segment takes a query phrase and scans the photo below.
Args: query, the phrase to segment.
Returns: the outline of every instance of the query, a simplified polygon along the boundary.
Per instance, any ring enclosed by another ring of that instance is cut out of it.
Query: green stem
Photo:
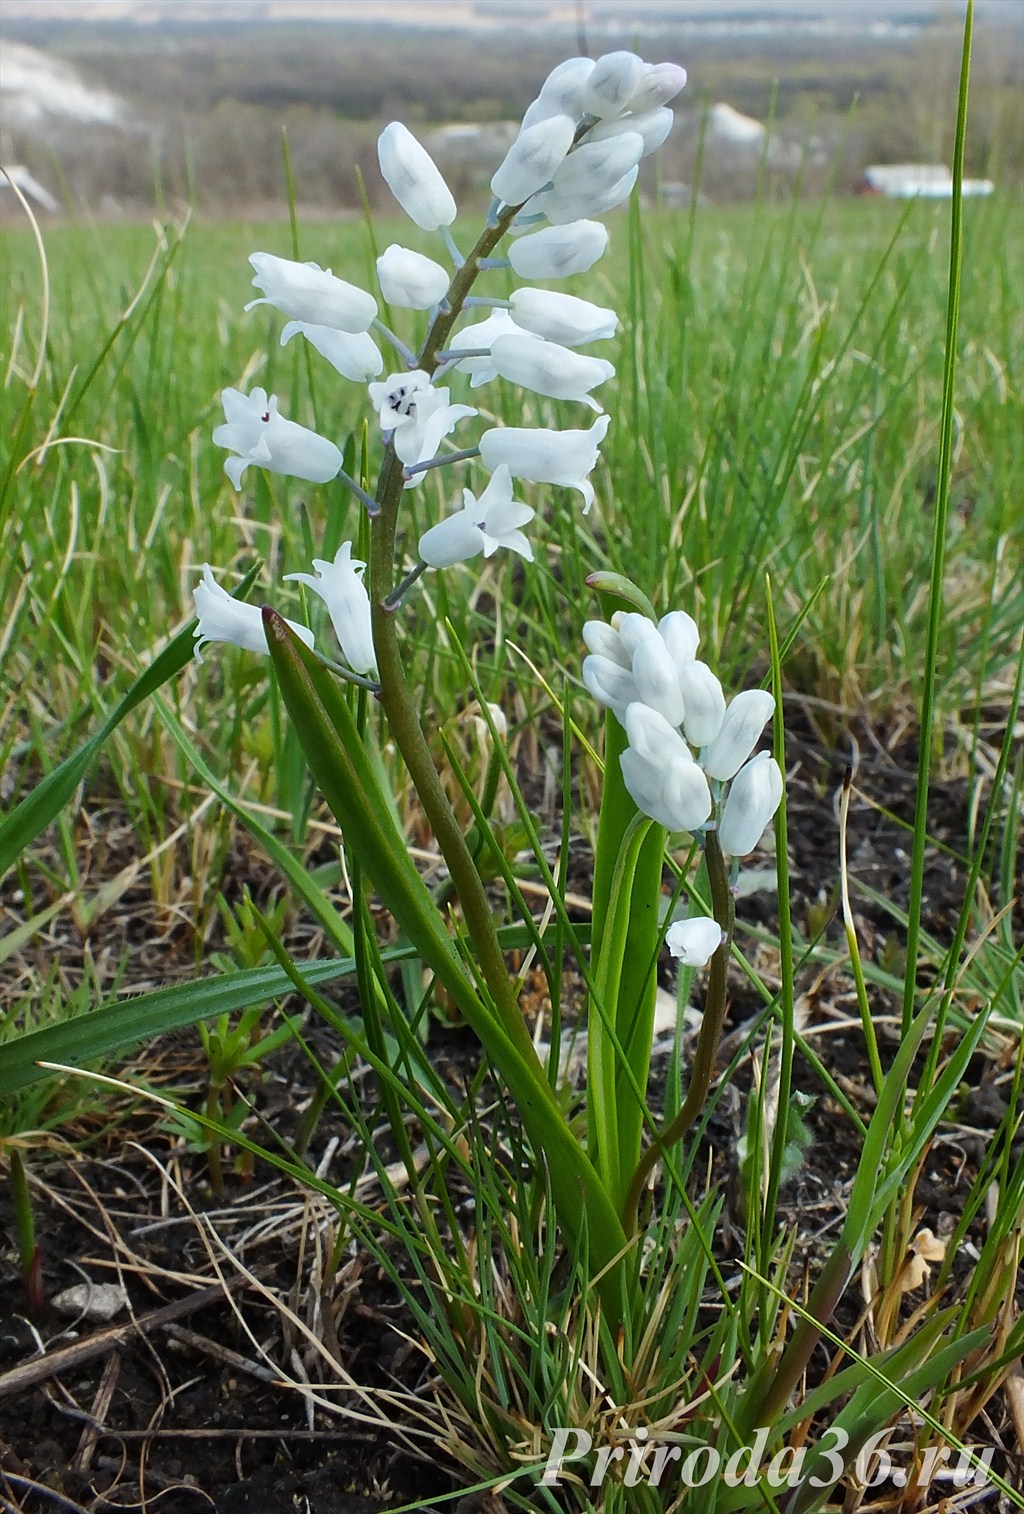
[[[627,1192],[622,1218],[627,1237],[635,1232],[640,1201],[649,1176],[659,1158],[687,1133],[705,1104],[712,1077],[725,1014],[727,969],[735,919],[734,902],[723,853],[716,832],[709,830],[705,847],[705,859],[710,885],[714,918],[725,933],[725,938],[712,957],[706,1001],[686,1099],[678,1113],[641,1156]]]
[[[447,796],[422,729],[417,706],[405,674],[395,616],[388,604],[395,588],[395,543],[405,479],[402,467],[390,442],[386,449],[377,488],[379,511],[370,526],[369,581],[374,639],[380,683],[380,701],[390,730],[448,867],[478,959],[479,966],[507,1034],[531,1064],[537,1061],[531,1038],[520,1011],[496,933],[492,912],[477,867]],[[495,226],[486,228],[462,267],[454,274],[447,298],[448,309],[437,315],[418,358],[418,365],[430,374],[438,367],[437,358],[480,270],[480,260],[488,256],[503,236],[519,207],[508,207]]]

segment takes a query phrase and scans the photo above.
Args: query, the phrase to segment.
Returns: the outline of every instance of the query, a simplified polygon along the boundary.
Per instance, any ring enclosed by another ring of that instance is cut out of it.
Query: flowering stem
[[[430,459],[407,465],[404,469],[404,477],[408,479],[420,473],[448,464],[473,458],[479,455],[479,447],[473,447],[443,454],[439,454]]]
[[[635,1232],[639,1203],[650,1174],[658,1159],[687,1133],[705,1103],[713,1072],[725,1014],[727,966],[735,920],[734,900],[720,843],[715,830],[708,830],[705,841],[705,859],[710,885],[714,918],[723,931],[723,941],[711,959],[707,996],[686,1099],[678,1113],[665,1129],[657,1134],[641,1157],[628,1189],[622,1219],[627,1236]]]
[[[377,500],[359,485],[351,476],[341,469],[336,476],[363,504],[372,518],[380,512]]]
[[[406,471],[396,456],[392,439],[386,446],[377,488],[378,514],[372,521],[368,576],[374,640],[380,679],[380,699],[389,727],[450,872],[481,970],[501,1022],[515,1045],[544,1078],[503,958],[486,892],[459,823],[446,794],[419,720],[418,705],[407,682],[391,600],[395,592],[395,542]],[[495,225],[486,227],[462,266],[454,273],[445,303],[434,318],[416,365],[432,375],[455,321],[485,259],[502,238],[519,207],[506,207]]]
[[[384,602],[386,608],[390,611],[397,609],[408,590],[427,569],[429,565],[421,560],[412,568],[386,598]]]

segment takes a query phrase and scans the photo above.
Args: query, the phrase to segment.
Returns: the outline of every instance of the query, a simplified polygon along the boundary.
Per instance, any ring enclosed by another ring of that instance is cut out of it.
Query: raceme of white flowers
[[[590,620],[583,629],[588,653],[582,668],[583,681],[593,697],[612,711],[625,728],[629,743],[621,758],[622,777],[639,810],[669,830],[701,834],[710,823],[716,823],[722,852],[737,858],[752,853],[782,800],[783,776],[775,759],[766,752],[752,755],[775,708],[774,696],[761,689],[743,691],[727,702],[718,678],[696,655],[700,637],[695,621],[683,611],[673,611],[656,622],[639,612],[618,612],[609,623]]]
[[[419,544],[421,562],[437,569],[506,547],[529,559],[533,555],[521,528],[535,512],[512,497],[512,479],[578,490],[588,511],[596,495],[590,478],[610,421],[595,391],[615,375],[613,362],[579,350],[615,335],[616,312],[572,295],[535,286],[591,269],[607,248],[608,232],[596,217],[628,197],[642,158],[660,146],[673,122],[667,104],[686,84],[685,71],[671,63],[649,65],[632,52],[616,51],[598,59],[572,58],[552,71],[526,113],[520,132],[492,177],[491,219],[514,211],[506,256],[485,260],[476,272],[483,290],[490,266],[508,266],[525,284],[506,298],[478,293],[458,310],[445,349],[424,363],[402,338],[382,323],[377,297],[318,266],[258,251],[250,256],[258,296],[245,307],[271,306],[286,318],[279,341],[301,337],[345,379],[367,385],[385,443],[392,443],[410,488],[447,459],[478,455],[491,478],[478,495],[464,489],[463,504],[425,532]],[[380,172],[401,208],[422,231],[440,234],[444,262],[393,242],[375,261],[380,298],[391,309],[427,313],[428,322],[444,312],[463,258],[450,233],[458,208],[439,169],[405,125],[392,121],[377,140]],[[315,483],[344,480],[342,453],[335,442],[280,414],[278,398],[256,387],[249,393],[223,390],[225,422],[214,430],[214,441],[231,452],[224,469],[237,490],[249,466]],[[540,395],[599,412],[590,428],[491,427],[469,448],[447,441],[458,423],[477,415],[476,408],[453,401],[445,380],[452,373],[467,376],[473,389],[500,379]],[[373,669],[369,647],[335,611],[352,597],[350,575],[363,588],[348,560],[318,566],[319,579],[297,575],[327,603],[347,661],[356,672]],[[405,368],[387,375],[383,344],[402,356]],[[245,606],[234,623],[255,626]],[[260,644],[260,637],[250,628],[241,644]],[[204,640],[235,638],[206,630]]]

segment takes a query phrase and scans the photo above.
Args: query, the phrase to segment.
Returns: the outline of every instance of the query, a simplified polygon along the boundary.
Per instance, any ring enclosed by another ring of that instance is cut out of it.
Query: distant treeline
[[[123,97],[132,116],[126,130],[53,130],[47,140],[17,130],[0,133],[4,156],[25,163],[52,187],[57,175],[75,200],[128,213],[153,206],[154,198],[195,200],[202,208],[232,213],[282,203],[281,130],[287,129],[300,201],[330,209],[358,205],[357,164],[366,176],[371,198],[379,192],[372,143],[380,124],[397,116],[421,131],[447,123],[517,119],[551,66],[577,48],[575,37],[537,30],[507,36],[322,23],[161,27],[19,23],[6,33],[69,61],[90,81]],[[645,57],[683,61],[692,80],[681,102],[682,122],[661,157],[660,174],[666,180],[690,182],[696,168],[701,109],[719,99],[774,126],[795,162],[802,142],[812,146],[801,174],[776,175],[777,183],[815,193],[827,182],[852,190],[869,161],[947,161],[951,158],[960,40],[957,27],[946,22],[904,36],[831,38],[815,31],[762,34],[703,35],[680,26],[642,38]],[[1019,49],[1013,34],[988,26],[976,34],[968,171],[1009,183],[1024,178],[1024,116]],[[754,177],[706,157],[702,188],[712,196],[748,193]],[[595,33],[587,41],[593,54],[623,43]],[[467,189],[474,176],[454,172]]]

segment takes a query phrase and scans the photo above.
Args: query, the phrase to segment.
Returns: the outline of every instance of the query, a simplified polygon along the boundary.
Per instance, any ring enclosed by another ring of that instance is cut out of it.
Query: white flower
[[[357,333],[344,332],[332,327],[290,320],[282,330],[280,341],[283,347],[296,333],[301,333],[310,343],[342,376],[359,383],[365,383],[379,374],[383,368],[383,359],[374,341],[367,332]]]
[[[701,749],[714,740],[721,728],[726,709],[726,700],[720,681],[706,664],[692,659],[688,659],[681,663],[676,663],[679,682],[685,708],[683,728],[686,739],[696,748]]]
[[[637,87],[628,102],[628,109],[632,112],[646,112],[665,105],[683,89],[687,81],[687,74],[684,68],[668,62],[657,64],[645,64]]]
[[[470,406],[449,404],[449,389],[432,385],[426,372],[418,369],[408,373],[396,373],[368,386],[370,400],[379,413],[382,431],[392,433],[396,455],[406,467],[436,457],[441,440],[452,431],[458,420],[478,413]],[[408,481],[410,486],[419,481],[419,474]]]
[[[484,432],[479,443],[481,456],[485,466],[492,472],[504,462],[514,476],[535,482],[550,483],[578,490],[583,495],[585,512],[589,510],[596,496],[587,476],[597,462],[599,448],[610,423],[610,417],[602,414],[588,430],[556,430],[537,428],[494,428]]]
[[[430,567],[441,568],[470,559],[482,552],[488,557],[503,546],[532,561],[533,555],[530,543],[520,528],[534,518],[535,510],[512,498],[511,476],[507,467],[501,466],[495,471],[482,494],[477,499],[468,488],[463,491],[464,507],[429,529],[419,540],[419,555]]]
[[[626,651],[618,631],[604,621],[592,620],[585,623],[583,629],[583,639],[590,653],[605,657],[627,671],[631,670],[631,657]]]
[[[435,231],[454,222],[457,212],[456,204],[441,174],[428,153],[402,123],[392,121],[378,138],[378,159],[383,177],[402,208],[417,225],[428,231]]]
[[[526,110],[522,124],[523,129],[556,115],[562,114],[576,120],[583,114],[581,103],[581,93],[594,68],[594,60],[582,56],[566,60],[554,68],[545,80],[538,97]]]
[[[682,723],[685,707],[677,666],[662,638],[656,634],[642,638],[633,655],[632,671],[637,690],[637,699],[650,708],[658,711],[670,725],[677,727]]]
[[[268,396],[264,389],[256,388],[247,396],[230,387],[221,393],[227,423],[219,426],[213,432],[213,442],[239,455],[226,460],[225,470],[236,489],[240,489],[242,476],[252,463],[272,472],[319,483],[327,482],[336,476],[342,465],[342,454],[335,444],[311,430],[279,416],[277,396]]]
[[[700,635],[697,625],[691,616],[683,611],[672,611],[662,617],[658,623],[658,630],[673,656],[678,666],[682,667],[685,663],[694,659],[700,640]]]
[[[498,336],[521,329],[513,320],[508,310],[499,307],[486,319],[461,328],[449,338],[448,349],[453,352],[468,349],[487,349],[488,355],[460,359],[455,365],[458,370],[471,375],[471,387],[475,388],[493,379],[497,372],[489,355],[491,345]]]
[[[719,827],[719,837],[722,849],[727,855],[744,856],[753,851],[781,802],[783,790],[783,776],[775,759],[766,753],[760,753],[740,769],[731,782]]]
[[[597,143],[629,133],[640,134],[643,144],[641,157],[647,157],[662,145],[669,134],[674,123],[674,113],[667,107],[661,106],[637,114],[631,113],[623,117],[599,123],[587,136],[587,144]]]
[[[694,831],[702,827],[711,815],[712,799],[705,774],[694,760],[686,743],[675,728],[659,713],[642,703],[632,703],[626,708],[624,722],[630,744],[620,758],[625,786],[640,810],[670,831]]]
[[[444,299],[450,285],[450,276],[443,266],[419,253],[392,243],[376,260],[377,275],[383,297],[390,304],[409,309],[426,310],[438,304]]]
[[[601,407],[589,392],[591,388],[604,382],[615,374],[615,366],[603,359],[593,358],[528,333],[501,335],[491,345],[491,360],[498,374],[522,387],[553,398],[578,400],[600,413]]]
[[[638,700],[636,684],[631,671],[618,660],[601,652],[593,652],[584,659],[582,666],[582,676],[585,687],[598,702],[613,712],[622,724],[626,708]]]
[[[519,327],[565,347],[577,347],[593,341],[611,337],[617,329],[618,319],[614,311],[560,292],[531,288],[521,288],[512,293],[510,301],[515,324]]]
[[[604,139],[585,142],[570,155],[554,175],[550,192],[544,198],[541,208],[549,215],[549,204],[581,200],[598,200],[639,162],[643,151],[644,139],[639,133],[627,130]],[[574,218],[561,218],[563,223]]]
[[[612,626],[618,635],[629,660],[630,666],[638,648],[644,639],[657,636],[660,630],[645,614],[633,611],[617,611],[612,618]]]
[[[687,919],[674,922],[669,928],[665,940],[671,954],[685,966],[699,968],[705,966],[725,939],[719,923],[708,916],[693,916]]]
[[[608,230],[602,223],[589,220],[580,220],[572,224],[546,227],[522,237],[509,246],[508,255],[513,270],[519,277],[531,279],[561,278],[589,270],[600,258],[608,246]]]
[[[362,674],[376,674],[376,660],[372,636],[370,600],[362,579],[365,563],[351,559],[352,544],[349,540],[340,546],[333,561],[313,559],[313,567],[318,577],[299,572],[286,575],[286,579],[303,583],[321,598],[326,605],[336,635],[348,664],[356,672]]]
[[[626,109],[644,81],[646,66],[640,57],[629,51],[617,51],[600,56],[580,93],[580,103],[584,113],[602,118],[615,117]]]
[[[616,207],[628,198],[638,178],[639,168],[635,166],[613,182],[599,189],[585,190],[572,194],[552,192],[537,196],[531,205],[544,214],[554,226],[571,223],[582,217],[602,214]]]
[[[260,304],[271,304],[292,320],[326,326],[353,333],[366,331],[377,314],[377,304],[372,295],[338,278],[315,263],[301,263],[258,252],[250,255],[249,261],[257,272],[252,284],[263,291],[263,298],[252,300],[245,307],[246,311]]]
[[[203,581],[195,586],[193,595],[199,622],[194,633],[195,641],[194,656],[199,663],[203,662],[202,650],[209,642],[225,642],[253,651],[266,654],[268,650],[260,606],[234,599],[215,579],[210,564],[202,564]],[[307,628],[291,621],[285,622],[307,647],[313,647],[314,636]]]
[[[748,690],[737,694],[729,704],[718,733],[701,755],[701,764],[709,775],[720,780],[731,779],[750,756],[775,708],[775,702],[772,694],[762,690]]]
[[[491,180],[491,189],[496,198],[510,205],[519,205],[549,182],[571,147],[576,127],[575,117],[557,114],[521,129]]]

